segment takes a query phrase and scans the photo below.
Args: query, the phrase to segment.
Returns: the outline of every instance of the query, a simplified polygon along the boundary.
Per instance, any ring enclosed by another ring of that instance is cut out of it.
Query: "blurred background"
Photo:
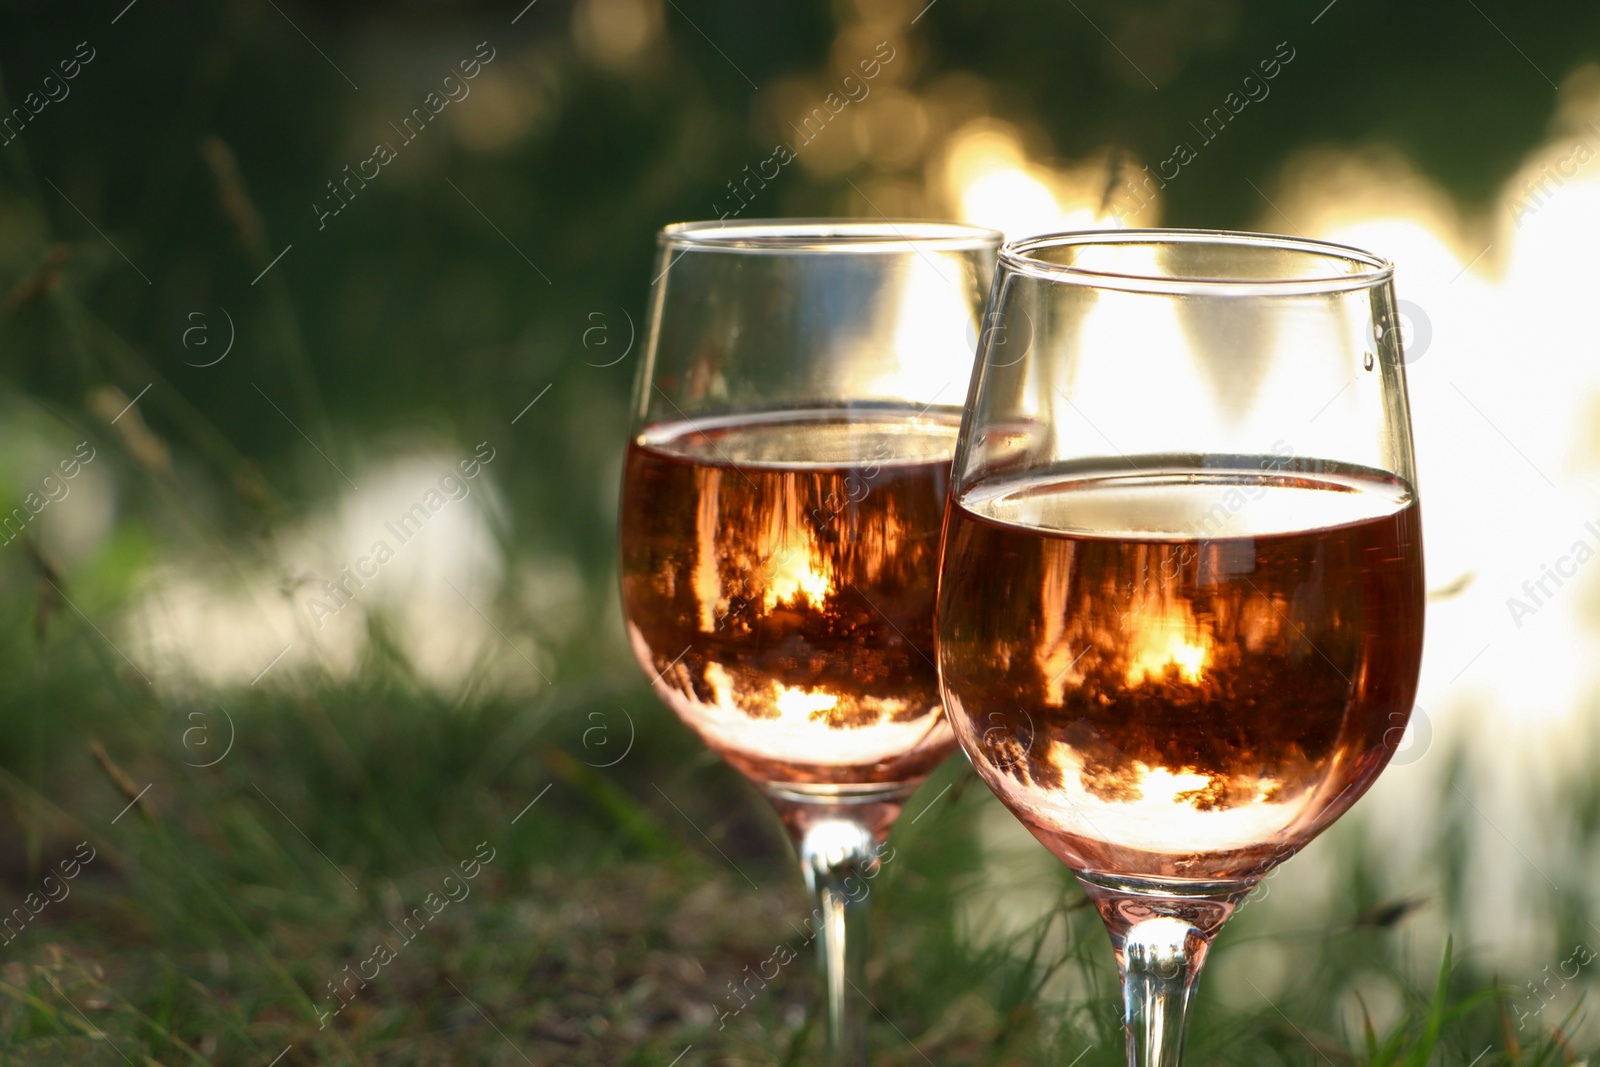
[[[816,1054],[819,1024],[809,960],[744,999],[729,991],[808,910],[776,817],[657,704],[627,651],[617,607],[614,528],[620,463],[661,225],[678,220],[785,216],[944,217],[1026,234],[1061,228],[1168,225],[1259,229],[1355,243],[1397,262],[1426,526],[1430,603],[1420,703],[1386,777],[1341,823],[1266,883],[1222,936],[1200,994],[1192,1063],[1572,1063],[1600,1047],[1592,1011],[1600,921],[1600,660],[1600,419],[1595,303],[1600,286],[1600,7],[1579,3],[1202,0],[734,4],[721,0],[575,0],[44,4],[12,0],[0,11],[0,799],[0,1047],[17,1063],[803,1063]],[[955,759],[913,801],[877,890],[873,1044],[882,1063],[1120,1063],[1114,972],[1102,930],[1067,876]]]

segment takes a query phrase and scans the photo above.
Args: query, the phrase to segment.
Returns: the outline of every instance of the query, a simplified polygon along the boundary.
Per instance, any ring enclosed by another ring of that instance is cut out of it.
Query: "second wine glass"
[[[1201,231],[1122,231],[1033,238],[1004,248],[955,462],[943,554],[938,627],[943,695],[957,736],[991,790],[1080,878],[1109,930],[1123,981],[1130,1065],[1174,1067],[1180,1059],[1189,998],[1213,937],[1251,886],[1349,808],[1387,763],[1411,713],[1421,653],[1423,614],[1422,548],[1405,380],[1389,264],[1360,250],[1288,238]]]
[[[635,395],[634,430],[625,465],[621,521],[623,605],[630,642],[663,701],[774,803],[795,841],[817,908],[809,937],[819,943],[827,989],[829,1065],[866,1063],[863,1008],[866,899],[884,836],[914,788],[955,746],[938,694],[933,629],[939,535],[964,386],[1000,235],[953,224],[822,221],[686,224],[664,230],[650,326]]]

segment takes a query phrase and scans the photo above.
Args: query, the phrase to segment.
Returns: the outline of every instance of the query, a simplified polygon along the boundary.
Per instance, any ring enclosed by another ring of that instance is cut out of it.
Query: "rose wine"
[[[945,705],[979,773],[1039,839],[1076,871],[1153,880],[1249,881],[1302,846],[1360,797],[1398,745],[1413,702],[1423,635],[1423,574],[1419,510],[1408,487],[1392,478],[1356,469],[1313,475],[1181,468],[1144,473],[1050,474],[981,483],[951,503],[938,618]]]
[[[829,409],[779,412],[654,426],[635,437],[626,459],[621,522],[623,603],[631,645],[664,701],[736,768],[756,780],[830,792],[853,785],[911,783],[925,776],[955,745],[938,694],[933,633],[939,536],[958,421],[954,417],[894,409]]]

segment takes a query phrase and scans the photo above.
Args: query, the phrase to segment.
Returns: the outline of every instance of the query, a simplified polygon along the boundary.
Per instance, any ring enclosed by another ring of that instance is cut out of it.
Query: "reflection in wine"
[[[624,597],[630,640],[664,700],[737,768],[758,781],[813,788],[911,783],[926,775],[954,746],[937,691],[932,631],[939,528],[957,423],[947,415],[901,411],[824,409],[655,426],[638,435],[628,452],[622,525]]]
[[[1384,763],[1395,714],[1410,711],[1420,653],[1422,580],[1419,515],[1407,488],[1393,479],[1357,473],[1322,476],[1156,471],[1140,476],[1039,476],[970,490],[951,508],[940,614],[947,706],[981,774],[1039,838],[1075,870],[1160,879],[1248,880],[1296,849],[1357,799]],[[1190,533],[1215,486],[1241,479],[1260,494],[1210,539]]]

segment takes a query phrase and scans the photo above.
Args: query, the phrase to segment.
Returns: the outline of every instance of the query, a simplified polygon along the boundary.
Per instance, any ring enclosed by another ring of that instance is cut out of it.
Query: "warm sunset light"
[[[1075,166],[1056,168],[1029,159],[1017,131],[1007,123],[979,119],[959,129],[949,140],[943,172],[946,194],[957,207],[960,220],[999,229],[1013,237],[1044,231],[1125,226],[1124,216],[1135,215],[1128,205],[1106,201],[1106,169],[1103,160],[1086,160]]]
[[[1137,799],[1156,805],[1171,805],[1181,800],[1188,794],[1195,794],[1206,789],[1212,782],[1211,776],[1181,768],[1175,772],[1164,767],[1152,767],[1139,762],[1134,769],[1137,776],[1130,788],[1138,793]]]
[[[787,686],[773,681],[774,703],[780,714],[810,717],[832,710],[839,704],[839,696],[824,692],[816,692],[798,687]]]
[[[1210,661],[1211,638],[1199,628],[1186,609],[1171,613],[1165,611],[1129,619],[1127,625],[1135,631],[1126,679],[1129,685],[1138,685],[1150,681],[1160,682],[1169,679],[1169,672],[1175,669],[1182,681],[1195,685],[1202,681],[1204,669]]]
[[[803,548],[796,546],[779,552],[770,563],[774,570],[763,592],[764,608],[769,611],[779,604],[794,603],[803,598],[815,607],[835,590],[829,562],[807,546]]]

